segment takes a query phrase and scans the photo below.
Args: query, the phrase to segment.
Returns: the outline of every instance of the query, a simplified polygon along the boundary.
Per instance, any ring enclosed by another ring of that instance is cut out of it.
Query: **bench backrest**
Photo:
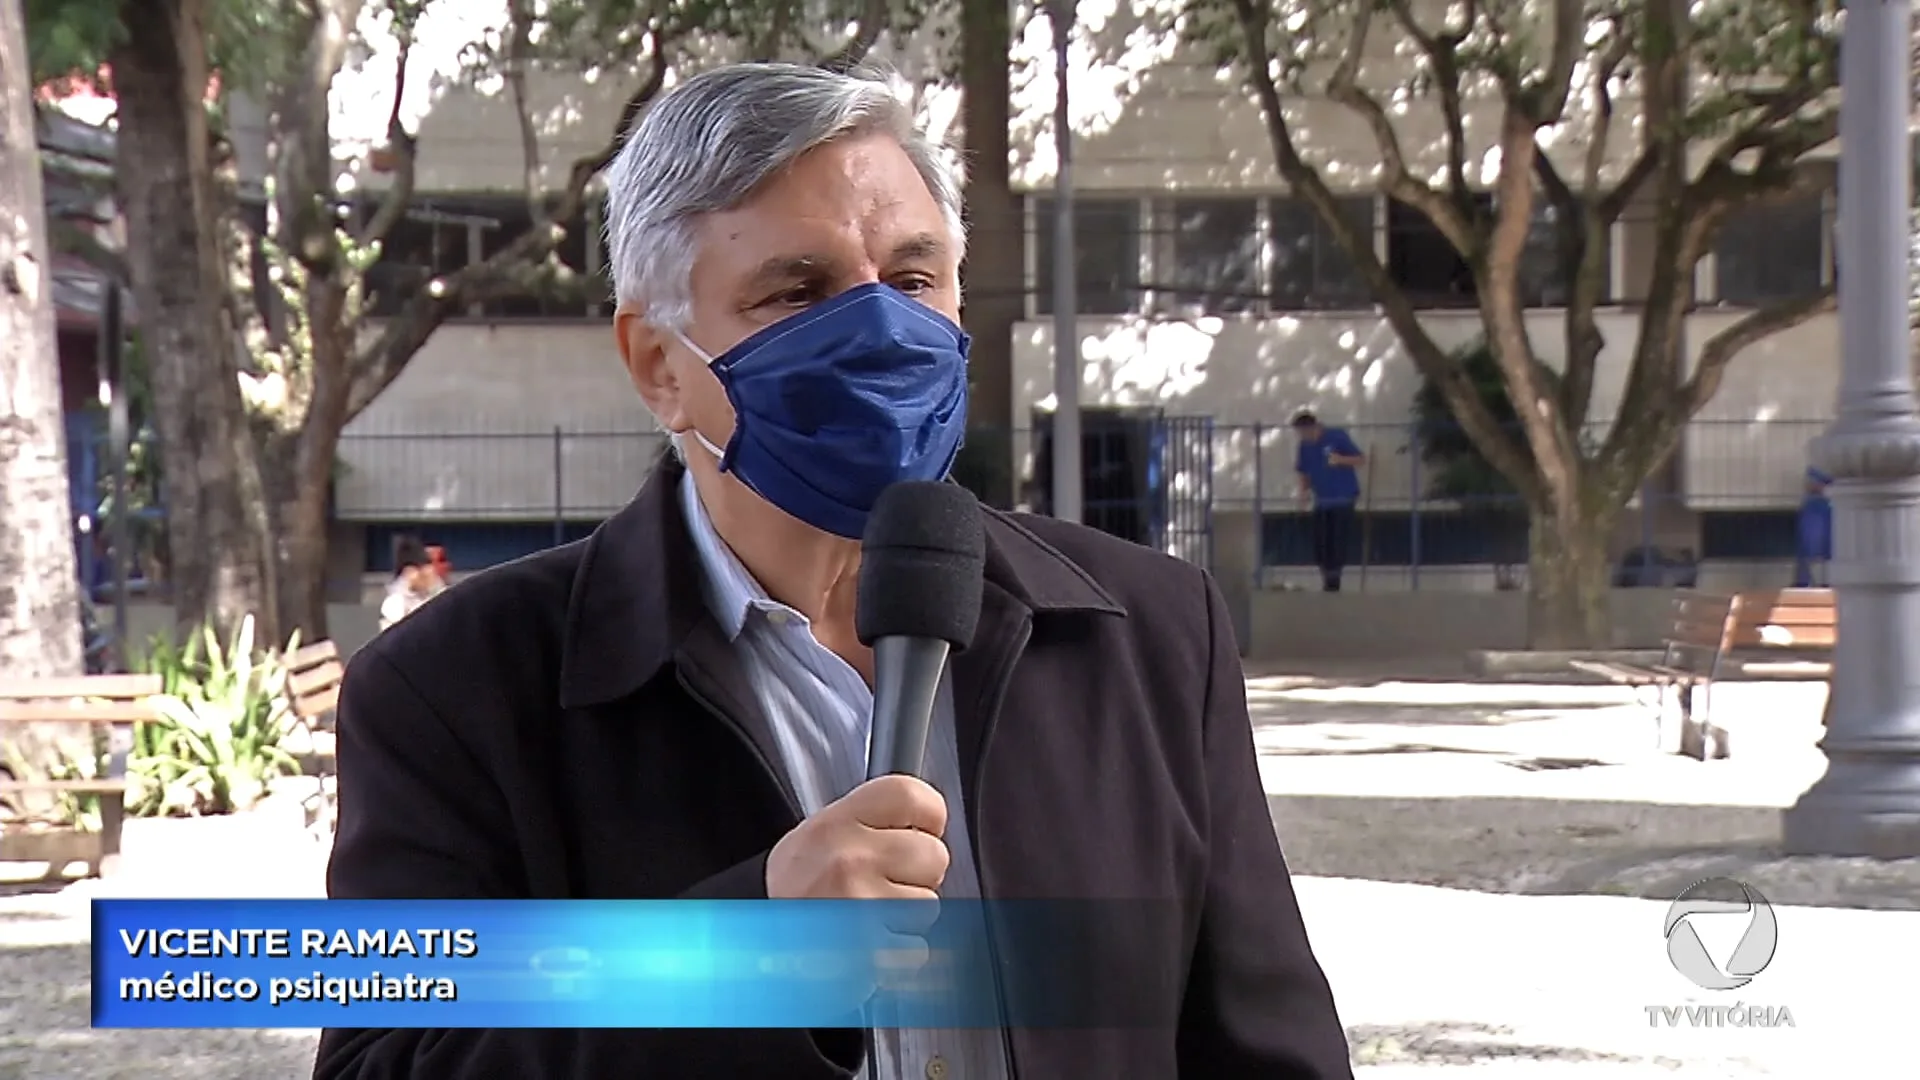
[[[163,692],[163,681],[159,675],[126,674],[72,677],[26,678],[0,678],[0,729],[14,724],[84,724],[96,730],[107,728],[108,776],[118,779],[125,775],[128,754],[133,750],[135,725],[160,720],[159,710],[150,700]]]
[[[335,645],[328,639],[299,648],[282,659],[287,675],[287,692],[294,715],[304,721],[317,720],[332,712],[337,704],[344,668]]]
[[[1837,611],[1832,590],[1815,588],[1750,591],[1737,594],[1731,622],[1731,646],[1739,648],[1761,647],[1800,649],[1831,649],[1837,641]]]
[[[1732,623],[1731,614],[1737,605],[1734,597],[1684,591],[1674,600],[1672,620],[1665,642],[1669,664],[1711,663],[1729,647]]]
[[[107,724],[155,720],[158,711],[145,700],[163,693],[163,682],[159,675],[127,674],[72,677],[32,678],[0,678],[0,723],[74,723]]]

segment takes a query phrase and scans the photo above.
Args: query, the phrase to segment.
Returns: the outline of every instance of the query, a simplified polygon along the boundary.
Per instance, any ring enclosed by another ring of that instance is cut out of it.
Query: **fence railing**
[[[561,542],[626,504],[667,447],[660,431],[574,430],[556,427],[515,432],[355,432],[343,438],[333,492],[335,518],[371,526],[416,527],[429,534],[490,525],[540,526],[531,542]],[[1255,523],[1262,577],[1274,582],[1310,579],[1311,545],[1295,471],[1297,438],[1286,422],[1231,424],[1181,416],[1161,425],[1181,431],[1180,440],[1090,439],[1085,458],[1088,510],[1127,516],[1131,499],[1154,503],[1140,514],[1158,523],[1158,537],[1184,557],[1210,562],[1214,537],[1229,514]],[[1617,550],[1648,548],[1647,563],[1717,559],[1791,560],[1794,547],[1793,514],[1805,494],[1806,444],[1828,426],[1823,419],[1701,420],[1689,426],[1672,460],[1634,496],[1612,539]],[[1460,482],[1465,467],[1433,454],[1434,433],[1423,434],[1411,423],[1342,425],[1363,451],[1361,522],[1349,560],[1382,583],[1414,588],[1497,588],[1517,583],[1528,552],[1526,517],[1518,498]],[[970,452],[997,460],[968,466],[972,475],[1009,468],[1017,503],[1042,503],[1049,477],[1034,474],[1034,457],[1044,439],[1026,428],[970,434]],[[163,540],[163,529],[146,520],[139,534]],[[1588,443],[1605,438],[1605,424],[1586,432]],[[76,476],[76,509],[89,482]],[[75,464],[95,457],[76,444]]]

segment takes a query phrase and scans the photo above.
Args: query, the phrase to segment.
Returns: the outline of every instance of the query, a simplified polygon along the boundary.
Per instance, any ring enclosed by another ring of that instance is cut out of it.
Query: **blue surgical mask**
[[[693,433],[743,484],[788,514],[827,533],[858,539],[882,490],[899,481],[938,481],[949,475],[966,427],[968,335],[946,318],[887,285],[862,285],[766,328],[714,358],[676,331],[682,342],[710,365],[733,406],[736,426],[724,450]]]

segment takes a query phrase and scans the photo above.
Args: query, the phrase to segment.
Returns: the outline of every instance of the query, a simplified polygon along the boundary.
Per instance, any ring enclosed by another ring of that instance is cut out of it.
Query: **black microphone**
[[[856,600],[856,631],[861,642],[874,650],[874,699],[867,778],[898,774],[920,776],[937,692],[949,654],[970,644],[980,616],[985,556],[984,528],[978,503],[968,489],[952,483],[911,481],[889,485],[878,499],[864,531]]]

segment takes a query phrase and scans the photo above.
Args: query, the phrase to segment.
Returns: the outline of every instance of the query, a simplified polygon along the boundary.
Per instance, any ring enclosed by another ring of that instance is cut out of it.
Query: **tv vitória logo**
[[[1727,878],[1708,878],[1687,888],[1670,905],[1665,922],[1668,957],[1677,971],[1700,987],[1711,990],[1728,990],[1745,986],[1769,964],[1774,955],[1778,937],[1777,920],[1769,903],[1752,886]],[[1693,924],[1695,916],[1737,914],[1748,914],[1747,927],[1730,955],[1723,962],[1712,956]]]

